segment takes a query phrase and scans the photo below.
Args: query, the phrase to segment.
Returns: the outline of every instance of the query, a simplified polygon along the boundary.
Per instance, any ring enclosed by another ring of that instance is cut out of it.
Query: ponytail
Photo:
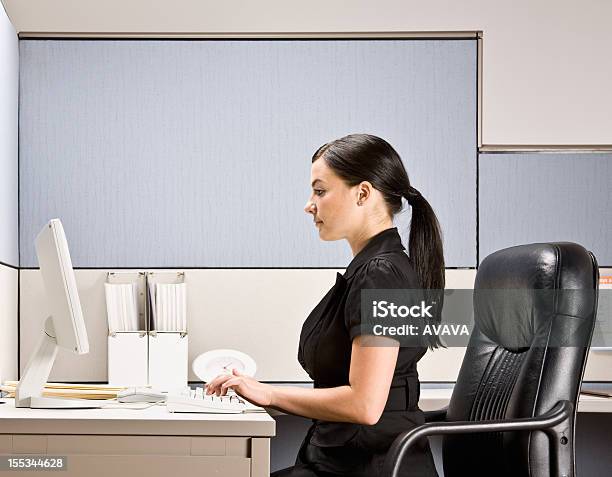
[[[445,274],[441,229],[433,209],[420,192],[411,186],[407,172],[399,155],[388,142],[376,136],[365,134],[352,134],[327,143],[320,147],[312,157],[312,162],[323,158],[329,167],[351,188],[363,181],[369,181],[375,189],[382,193],[391,218],[402,210],[402,197],[406,198],[412,208],[408,252],[420,282],[420,288],[435,290],[435,292],[423,292],[436,303],[432,308],[433,322],[440,323],[444,296]],[[426,336],[429,347],[434,348],[441,344],[436,333]]]
[[[434,211],[429,203],[416,188],[409,186],[403,195],[411,206],[412,212],[410,227],[408,248],[409,254],[421,283],[422,288],[437,290],[428,294],[428,298],[436,302],[432,321],[440,324],[443,304],[445,283],[445,268],[441,228]],[[442,344],[436,334],[428,336],[428,343],[431,348],[436,348]]]

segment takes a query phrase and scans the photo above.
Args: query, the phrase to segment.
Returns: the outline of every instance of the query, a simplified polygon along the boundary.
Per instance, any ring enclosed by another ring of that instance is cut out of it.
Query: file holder
[[[151,298],[156,284],[176,284],[183,283],[186,275],[182,272],[146,272],[146,294],[148,330],[149,356],[148,381],[151,386],[161,391],[174,391],[184,388],[188,385],[188,335],[186,325],[183,329],[169,330],[156,330],[155,314],[153,308],[154,304]]]
[[[113,386],[131,386],[146,385],[148,381],[148,339],[145,315],[146,282],[144,272],[108,272],[106,283],[115,284],[123,284],[136,283],[136,291],[138,319],[138,331],[130,331],[109,330],[108,339],[108,383]]]

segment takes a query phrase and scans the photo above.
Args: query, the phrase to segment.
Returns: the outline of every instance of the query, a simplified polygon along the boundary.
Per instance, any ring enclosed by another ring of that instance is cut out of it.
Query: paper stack
[[[137,283],[127,283],[123,284],[117,283],[105,283],[105,290],[107,310],[109,333],[128,331],[138,331]]]
[[[71,398],[92,399],[96,400],[105,399],[113,399],[117,397],[117,393],[125,387],[118,387],[107,385],[93,385],[89,384],[85,385],[76,384],[54,383],[46,383],[43,392],[43,396],[50,397],[60,397]],[[0,386],[0,390],[8,394],[7,397],[14,397],[18,381],[6,381]]]
[[[150,286],[150,297],[153,322],[153,326],[156,331],[174,331],[185,332],[187,323],[186,304],[186,283],[171,284],[165,283],[152,283]]]

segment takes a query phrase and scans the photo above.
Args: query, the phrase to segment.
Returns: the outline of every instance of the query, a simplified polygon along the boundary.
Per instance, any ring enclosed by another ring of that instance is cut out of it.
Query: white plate
[[[206,352],[200,355],[194,359],[192,366],[194,373],[204,382],[208,383],[217,376],[221,374],[228,374],[232,372],[233,367],[243,374],[250,376],[254,376],[256,371],[256,363],[250,356],[240,351],[229,349],[219,349]]]

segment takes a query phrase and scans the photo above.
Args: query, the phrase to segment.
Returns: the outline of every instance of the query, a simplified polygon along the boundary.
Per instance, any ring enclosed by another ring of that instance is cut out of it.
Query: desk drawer
[[[146,477],[191,476],[210,476],[217,475],[225,477],[251,477],[251,463],[249,458],[226,456],[203,456],[139,455],[135,456],[121,455],[92,455],[80,454],[67,456],[66,470],[59,473],[63,477],[132,477],[141,475]],[[39,469],[38,471],[22,471],[15,473],[22,477],[40,477],[41,473]]]
[[[61,477],[84,476],[117,477],[143,475],[150,477],[186,474],[207,475],[263,477],[269,476],[269,438],[233,437],[147,436],[99,435],[9,435],[5,434],[0,441],[4,453],[17,455],[34,454],[67,457],[67,471]],[[39,473],[20,471],[20,477],[39,476]]]
[[[135,455],[226,456],[249,457],[249,438],[229,437],[200,437],[178,436],[139,436],[103,435],[99,436],[89,435],[84,436],[68,435],[51,435],[47,436],[36,436],[47,440],[46,446],[48,454],[60,455],[64,454]]]

